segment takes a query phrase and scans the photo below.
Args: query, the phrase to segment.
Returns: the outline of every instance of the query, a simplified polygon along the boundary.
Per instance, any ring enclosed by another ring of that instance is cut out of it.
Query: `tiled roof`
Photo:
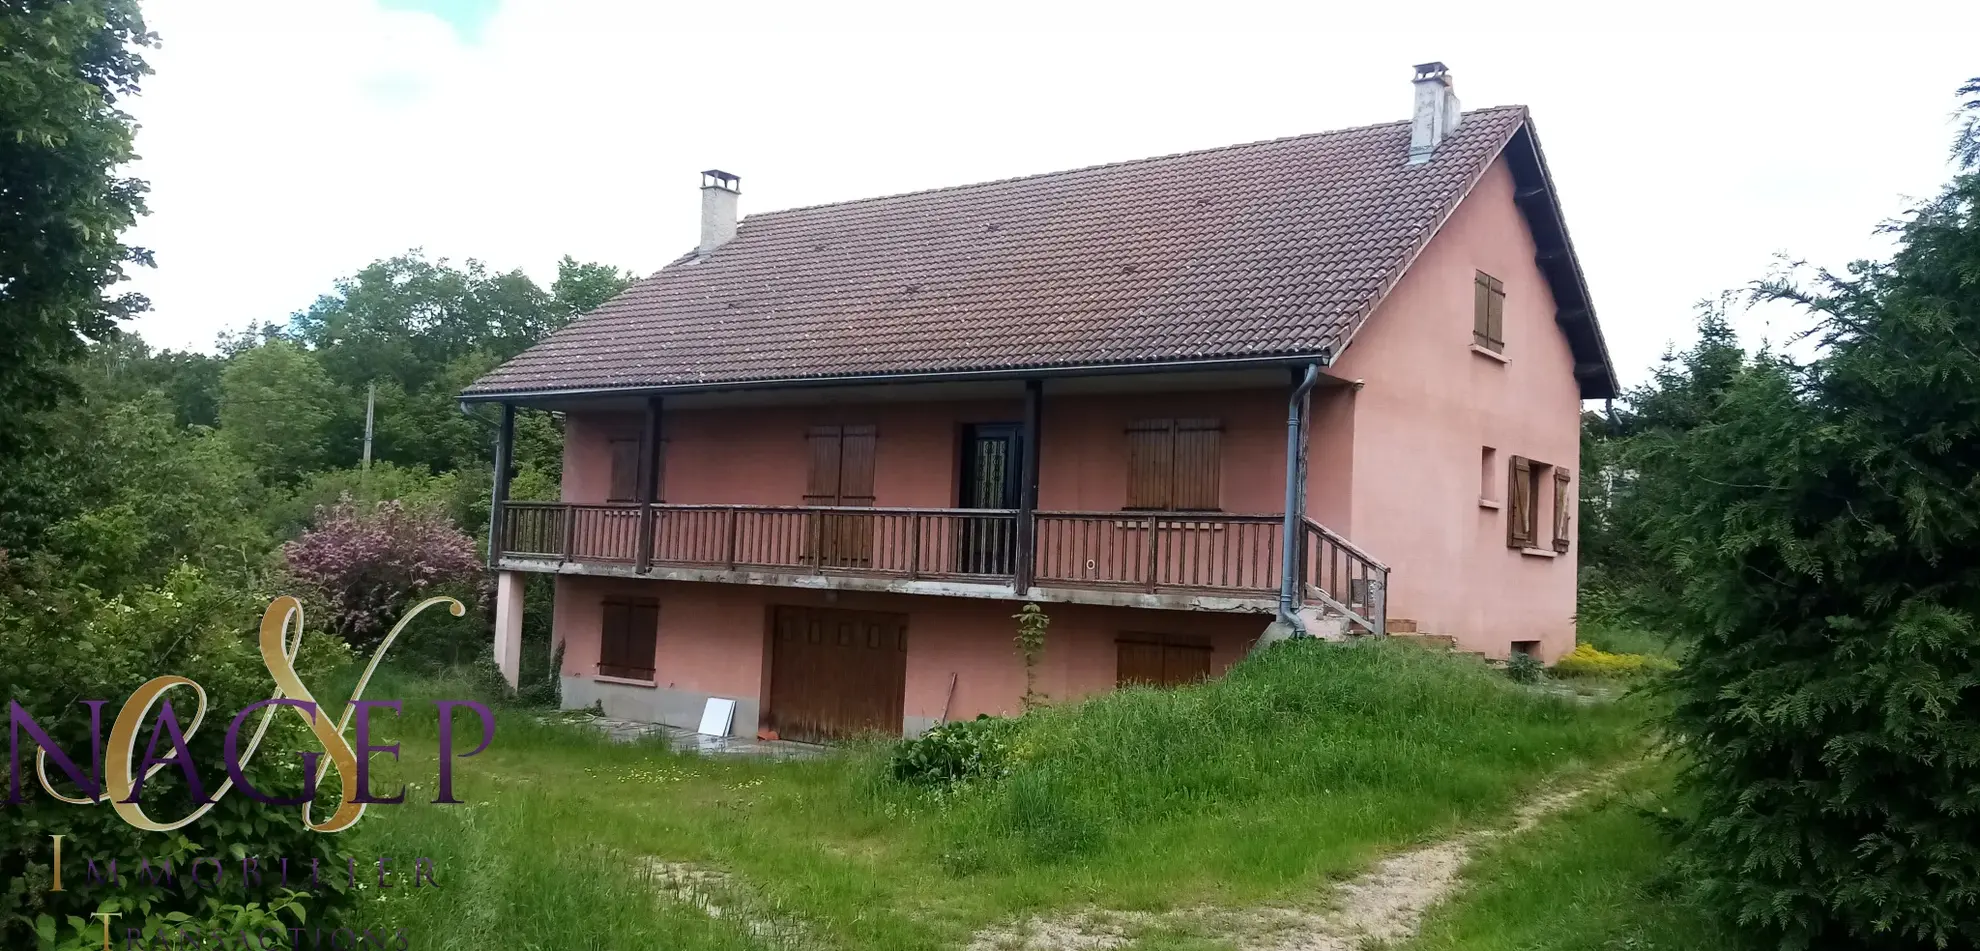
[[[1409,123],[1397,122],[1001,181],[748,216],[733,239],[699,261],[683,257],[482,378],[464,394],[468,397],[582,390],[757,383],[798,379],[1321,355],[1339,348],[1527,118],[1523,106],[1471,111],[1426,164],[1409,165]]]

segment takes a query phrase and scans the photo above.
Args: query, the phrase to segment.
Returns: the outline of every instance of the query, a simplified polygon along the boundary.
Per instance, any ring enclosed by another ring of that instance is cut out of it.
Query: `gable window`
[[[649,601],[608,601],[603,604],[598,672],[602,676],[645,681],[654,680],[656,655],[658,603]]]
[[[1135,422],[1128,428],[1129,453],[1126,509],[1166,511],[1214,511],[1220,508],[1221,424],[1215,419],[1152,419]]]
[[[1481,271],[1475,274],[1474,344],[1494,353],[1503,353],[1504,347],[1503,314],[1505,295],[1503,282]]]
[[[1563,553],[1569,550],[1572,510],[1571,475],[1566,469],[1514,455],[1510,462],[1507,489],[1507,546],[1524,550]]]

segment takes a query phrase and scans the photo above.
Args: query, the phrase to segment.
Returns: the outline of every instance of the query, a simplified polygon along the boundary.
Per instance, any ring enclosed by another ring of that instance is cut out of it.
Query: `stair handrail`
[[[1311,552],[1311,537],[1317,535],[1362,565],[1366,578],[1371,581],[1364,606],[1366,614],[1354,610],[1320,586],[1317,592],[1319,601],[1376,636],[1386,636],[1386,613],[1387,581],[1390,570],[1388,566],[1348,540],[1310,517],[1302,516],[1305,528],[1301,540],[1303,566]],[[1305,592],[1306,580],[1301,577],[1302,596]]]
[[[1391,569],[1386,564],[1352,542],[1306,515],[1303,519],[1310,530],[1321,535],[1337,546],[1347,551],[1369,566],[1385,574]]]

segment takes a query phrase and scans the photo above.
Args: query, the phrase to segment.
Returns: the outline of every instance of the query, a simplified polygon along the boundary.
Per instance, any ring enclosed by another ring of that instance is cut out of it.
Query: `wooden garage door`
[[[1211,669],[1212,649],[1207,640],[1175,635],[1125,633],[1117,641],[1117,685],[1141,684],[1163,686],[1193,683],[1208,679]]]
[[[900,734],[903,719],[906,646],[906,616],[894,614],[780,606],[773,608],[770,697],[765,719],[783,738],[817,741],[843,738],[870,732]]]

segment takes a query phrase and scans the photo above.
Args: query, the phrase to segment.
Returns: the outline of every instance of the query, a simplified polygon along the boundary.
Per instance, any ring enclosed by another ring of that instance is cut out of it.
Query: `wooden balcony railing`
[[[1117,587],[1153,592],[1173,591],[1250,593],[1278,591],[1281,560],[1282,519],[1274,515],[1230,515],[1218,513],[1042,512],[1037,515],[1036,581],[1041,585],[1084,588]]]
[[[501,509],[502,556],[512,558],[638,565],[643,554],[650,565],[829,575],[1014,584],[1020,568],[1018,513],[1011,510],[653,504],[650,545],[642,552],[640,505],[508,502]],[[1285,540],[1280,516],[1161,512],[1039,512],[1034,517],[1033,582],[1044,587],[1263,597],[1277,594]],[[1382,631],[1387,568],[1333,532],[1307,519],[1301,534],[1302,602],[1323,602],[1370,632]]]
[[[670,566],[850,574],[911,579],[1011,581],[1016,569],[1016,512],[1008,510],[654,504],[650,564]],[[635,504],[610,505],[508,502],[503,508],[501,532],[504,557],[553,558],[562,561],[636,563],[639,557],[640,507]]]

